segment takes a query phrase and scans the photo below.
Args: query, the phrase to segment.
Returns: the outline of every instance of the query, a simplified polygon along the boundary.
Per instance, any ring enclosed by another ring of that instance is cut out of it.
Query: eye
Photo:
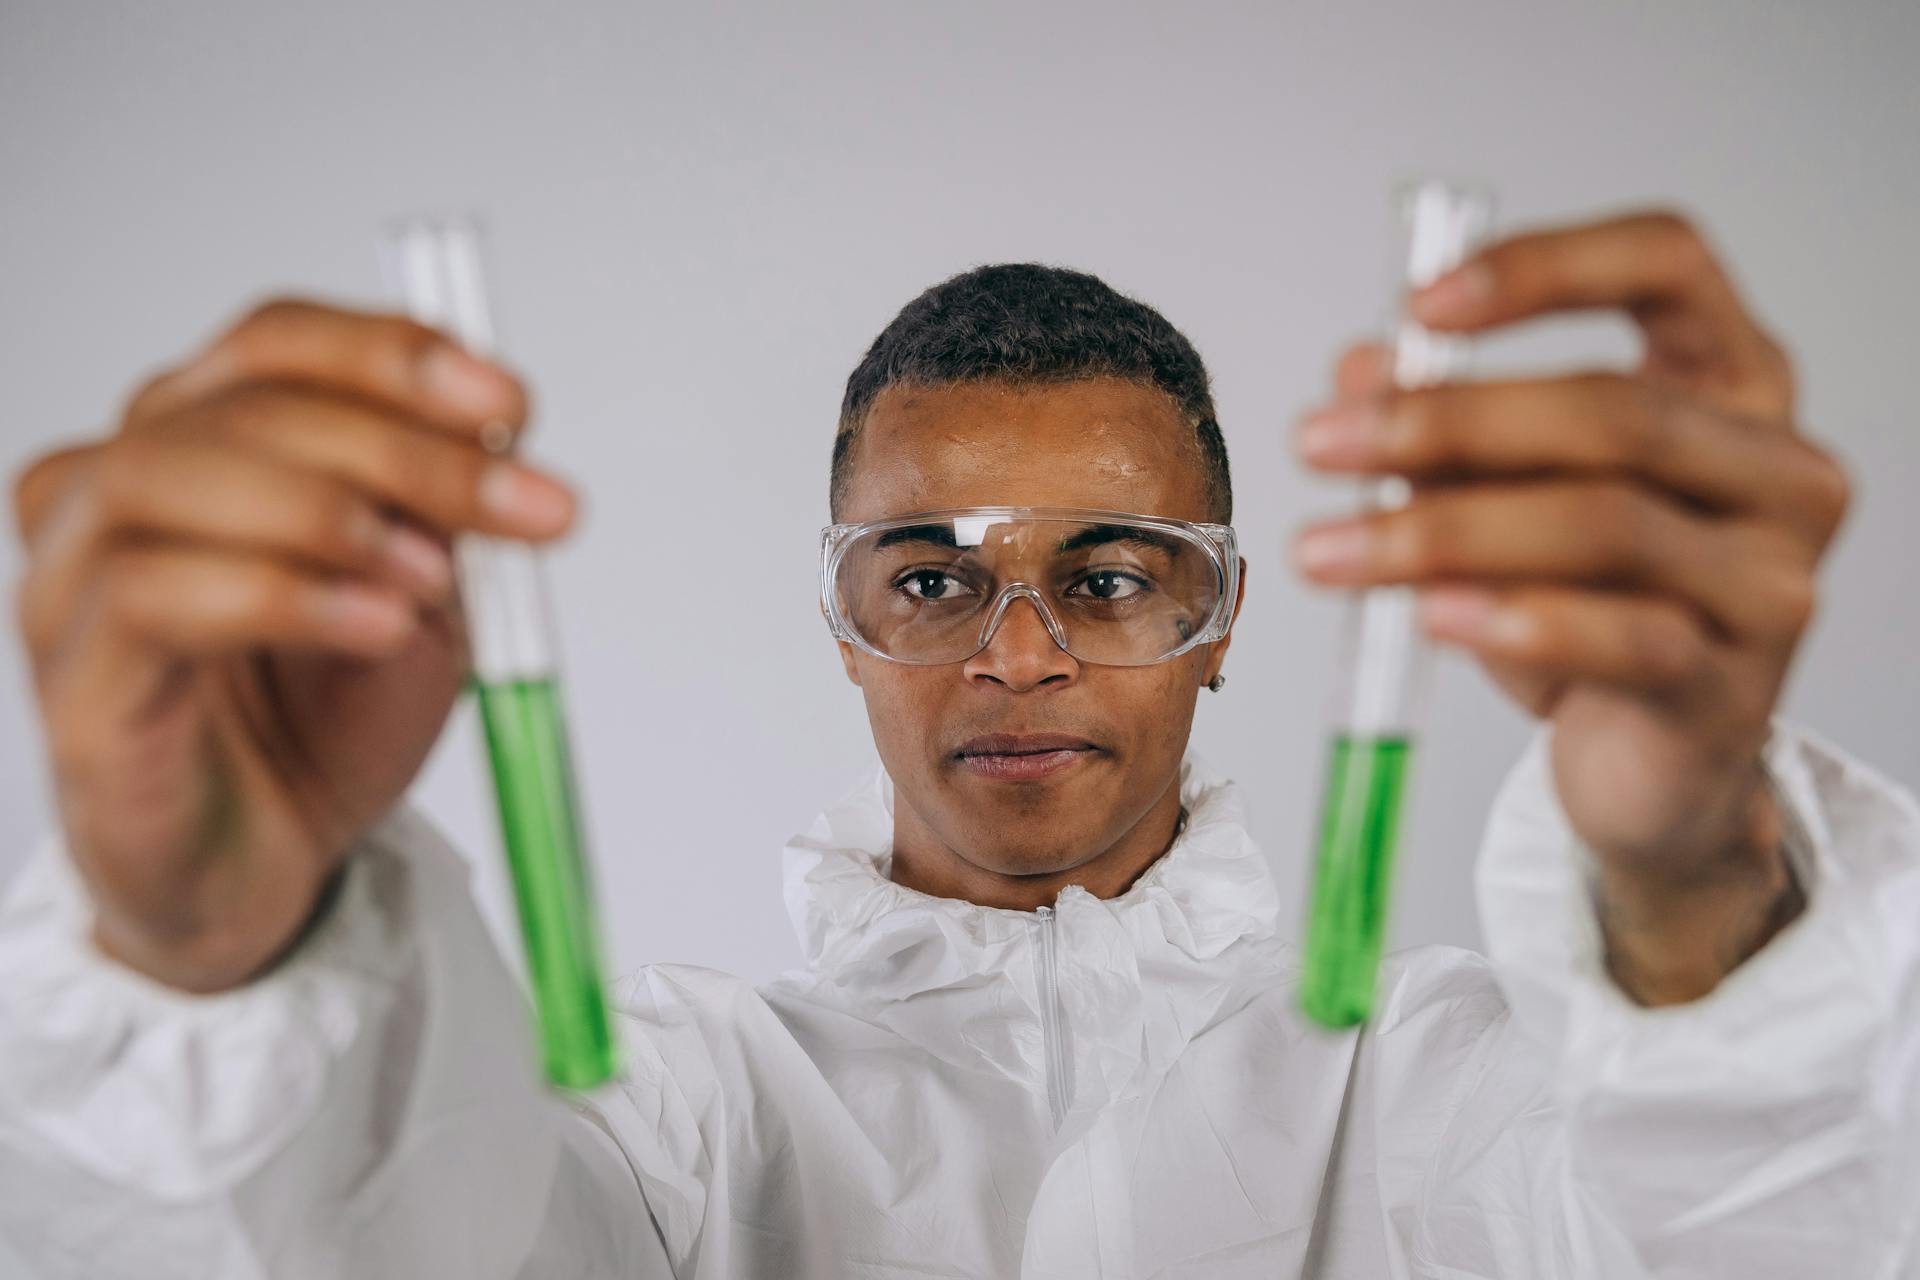
[[[1094,599],[1105,601],[1125,600],[1150,590],[1150,583],[1135,575],[1114,570],[1100,570],[1087,574],[1076,587],[1076,591],[1083,585]]]
[[[895,589],[904,591],[912,598],[929,601],[938,601],[957,597],[966,593],[965,584],[950,574],[936,569],[920,569],[910,571],[895,582]]]

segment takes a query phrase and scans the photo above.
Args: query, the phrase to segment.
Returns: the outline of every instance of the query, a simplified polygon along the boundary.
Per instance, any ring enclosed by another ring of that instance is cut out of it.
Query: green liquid
[[[571,766],[558,693],[551,679],[475,684],[484,723],[548,1078],[561,1087],[584,1090],[612,1078],[616,1065],[601,969],[591,889],[580,835]]]
[[[1371,1010],[1387,920],[1395,837],[1410,746],[1405,737],[1352,738],[1342,735],[1333,740],[1323,801],[1318,857],[1301,992],[1302,1007],[1311,1019],[1330,1028],[1349,1027],[1366,1019]]]

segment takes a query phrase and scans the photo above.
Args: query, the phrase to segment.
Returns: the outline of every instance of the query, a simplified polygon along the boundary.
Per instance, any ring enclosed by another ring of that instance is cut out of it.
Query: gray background
[[[849,368],[892,313],[927,283],[984,260],[1041,259],[1089,269],[1162,308],[1211,362],[1253,576],[1222,696],[1202,695],[1196,745],[1248,788],[1256,827],[1288,891],[1301,888],[1339,609],[1293,582],[1280,555],[1288,531],[1349,498],[1300,474],[1284,444],[1297,412],[1322,397],[1332,355],[1384,319],[1390,181],[1411,170],[1469,171],[1497,184],[1507,227],[1661,201],[1697,214],[1803,370],[1805,421],[1849,459],[1861,490],[1787,709],[1903,780],[1920,777],[1914,574],[1920,446],[1911,399],[1920,197],[1920,5],[1474,4],[673,6],[335,3],[325,5],[8,3],[0,25],[0,462],[108,425],[128,387],[269,291],[377,298],[372,229],[398,211],[470,206],[491,219],[496,300],[509,355],[534,379],[542,407],[537,454],[585,485],[587,520],[554,562],[584,784],[618,966],[673,958],[761,976],[795,957],[779,898],[778,848],[873,758],[864,713],[815,611],[814,560],[834,413]],[[1450,659],[1438,679],[1404,857],[1396,940],[1475,943],[1468,870],[1490,794],[1528,729],[1474,671]],[[17,866],[50,822],[40,742],[12,630],[0,642],[0,874]],[[422,778],[417,796],[473,854],[496,926],[503,901],[475,725],[463,707]],[[1635,348],[1619,323],[1552,324],[1487,346],[1482,369],[1623,361]],[[706,554],[675,554],[697,530]]]

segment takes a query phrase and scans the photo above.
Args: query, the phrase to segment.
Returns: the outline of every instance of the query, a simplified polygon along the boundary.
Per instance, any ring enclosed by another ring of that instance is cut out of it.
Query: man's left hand
[[[1751,317],[1699,232],[1674,214],[1650,213],[1519,236],[1489,247],[1409,300],[1414,317],[1432,329],[1472,333],[1559,311],[1622,310],[1643,333],[1646,354],[1635,371],[1393,389],[1388,354],[1375,344],[1352,348],[1338,362],[1336,402],[1301,422],[1296,443],[1310,465],[1329,472],[1406,475],[1415,487],[1408,506],[1310,527],[1294,548],[1302,571],[1324,586],[1416,585],[1423,625],[1430,637],[1471,651],[1505,691],[1534,716],[1550,719],[1552,768],[1563,811],[1597,861],[1600,914],[1613,978],[1642,1004],[1674,1003],[1701,996],[1799,911],[1798,888],[1780,850],[1781,819],[1759,763],[1789,664],[1814,610],[1816,569],[1849,504],[1844,470],[1795,427],[1793,370],[1779,346]]]

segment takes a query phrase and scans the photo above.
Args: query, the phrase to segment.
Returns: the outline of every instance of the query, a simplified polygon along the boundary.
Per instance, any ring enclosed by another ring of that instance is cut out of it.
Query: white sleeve
[[[1915,1206],[1920,1187],[1920,810],[1911,794],[1804,731],[1778,723],[1766,753],[1767,766],[1787,810],[1788,851],[1810,900],[1805,912],[1703,998],[1653,1010],[1635,1005],[1607,976],[1588,886],[1590,862],[1559,806],[1551,781],[1544,730],[1509,777],[1496,803],[1479,867],[1480,908],[1496,970],[1525,1032],[1543,1043],[1554,1069],[1568,1213],[1605,1219],[1554,1224],[1565,1235],[1625,1238],[1648,1275],[1772,1277],[1916,1275]]]
[[[251,985],[213,996],[190,996],[152,982],[103,956],[89,943],[90,901],[55,840],[47,842],[0,907],[0,1234],[39,1280],[300,1277],[670,1277],[671,1270],[635,1171],[585,1098],[565,1105],[537,1081],[524,1001],[471,903],[464,864],[421,817],[400,808],[355,849],[334,904],[292,956]]]

